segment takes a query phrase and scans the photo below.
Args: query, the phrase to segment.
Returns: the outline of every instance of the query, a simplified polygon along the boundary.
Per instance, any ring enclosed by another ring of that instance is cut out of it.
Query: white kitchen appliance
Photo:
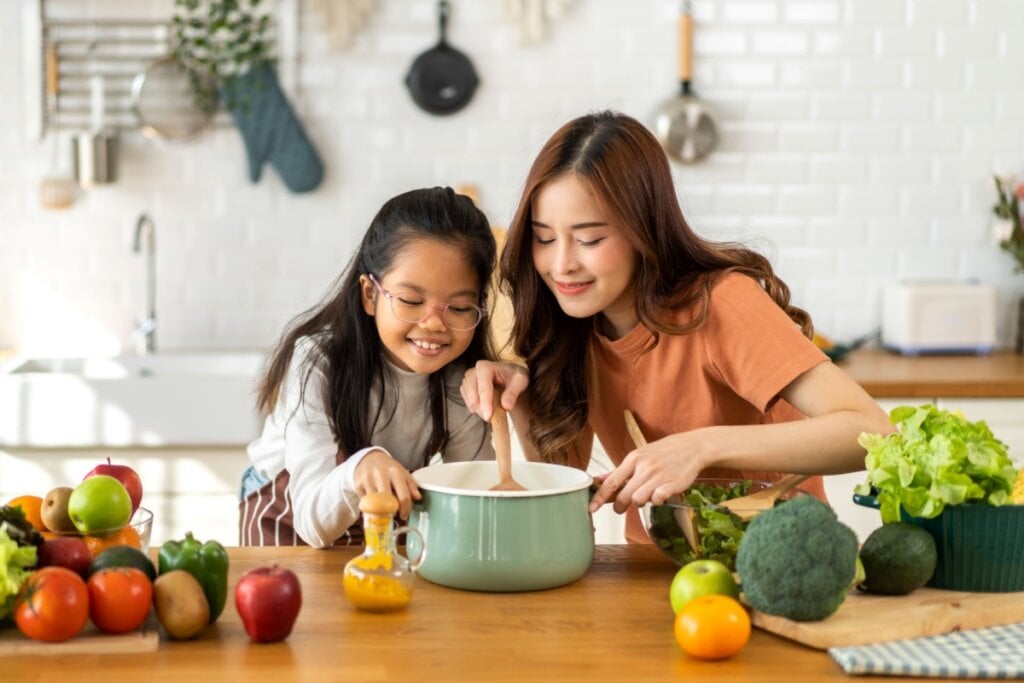
[[[975,283],[938,281],[905,282],[884,289],[881,340],[882,347],[907,355],[951,353],[988,354],[994,350],[996,343],[996,289],[990,286]]]

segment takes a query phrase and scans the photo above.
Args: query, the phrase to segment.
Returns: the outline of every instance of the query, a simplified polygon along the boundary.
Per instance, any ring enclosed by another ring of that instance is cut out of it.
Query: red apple
[[[84,578],[87,574],[93,559],[91,552],[83,539],[76,536],[60,536],[44,541],[38,550],[38,567],[55,566],[65,567],[78,574]]]
[[[124,465],[113,465],[108,456],[107,463],[98,465],[84,476],[83,480],[92,476],[100,474],[111,476],[120,481],[128,492],[132,503],[132,516],[140,505],[143,493],[142,483],[140,477],[131,467]]]
[[[236,608],[251,639],[257,642],[275,642],[283,640],[289,635],[300,610],[302,600],[300,584],[295,574],[289,570],[275,565],[271,567],[261,567],[247,571],[238,581],[235,591]]]

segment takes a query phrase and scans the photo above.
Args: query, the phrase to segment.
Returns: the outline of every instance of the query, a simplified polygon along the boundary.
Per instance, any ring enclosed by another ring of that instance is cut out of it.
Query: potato
[[[159,621],[166,632],[172,639],[182,640],[196,637],[204,630],[209,620],[209,606],[201,585],[191,574],[184,570],[174,570],[158,576],[153,586],[153,599]]]

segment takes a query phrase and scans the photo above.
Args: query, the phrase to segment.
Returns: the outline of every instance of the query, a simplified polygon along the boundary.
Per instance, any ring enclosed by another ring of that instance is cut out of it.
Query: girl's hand
[[[501,404],[506,411],[512,411],[519,396],[529,386],[529,378],[526,368],[511,362],[478,361],[475,367],[467,370],[459,390],[469,410],[485,420],[490,420],[493,407],[492,403],[495,387],[502,387]]]
[[[364,456],[357,466],[353,474],[357,493],[361,497],[373,492],[393,493],[399,501],[399,514],[402,519],[407,519],[411,510],[413,500],[419,500],[422,496],[409,471],[384,451],[374,450]]]
[[[591,513],[596,512],[604,503],[614,500],[614,512],[621,514],[630,506],[638,507],[647,503],[660,504],[673,495],[683,492],[690,486],[704,467],[700,453],[705,452],[700,430],[671,435],[629,452],[621,464],[604,478],[598,490],[591,499],[589,509]]]

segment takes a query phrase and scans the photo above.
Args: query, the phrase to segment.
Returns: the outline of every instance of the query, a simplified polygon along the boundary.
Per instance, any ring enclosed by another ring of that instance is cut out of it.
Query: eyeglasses
[[[440,309],[441,318],[447,328],[454,330],[461,331],[468,331],[478,326],[487,313],[486,308],[470,304],[429,304],[423,300],[406,298],[401,294],[395,294],[384,288],[373,274],[369,272],[368,277],[375,286],[390,303],[392,311],[398,320],[409,323],[421,323],[429,314],[432,309]]]

